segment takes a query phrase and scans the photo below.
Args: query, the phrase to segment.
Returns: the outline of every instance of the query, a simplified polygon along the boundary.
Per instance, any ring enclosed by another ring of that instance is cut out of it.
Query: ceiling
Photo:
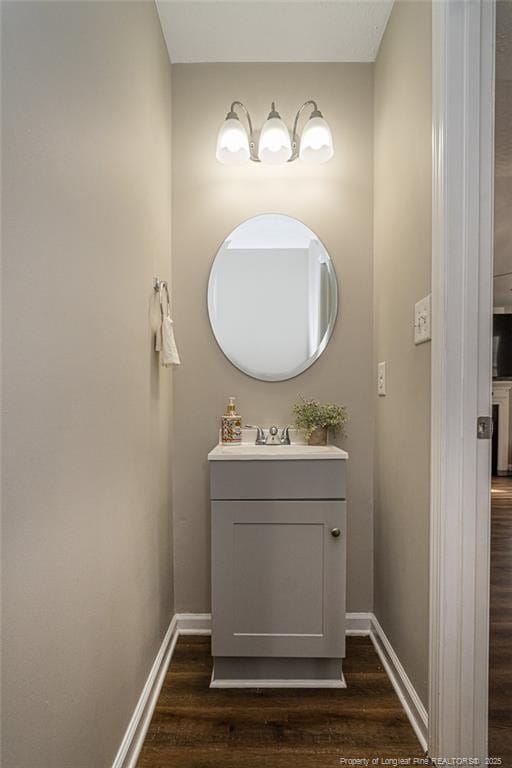
[[[171,62],[176,63],[215,62],[374,62],[394,0],[156,0],[158,10]]]

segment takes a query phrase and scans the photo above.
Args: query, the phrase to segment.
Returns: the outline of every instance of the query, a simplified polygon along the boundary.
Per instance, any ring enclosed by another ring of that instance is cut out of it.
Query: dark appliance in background
[[[498,433],[499,425],[498,427],[499,405],[494,403],[492,407],[493,434],[492,435],[492,457],[491,470],[492,476],[497,476],[497,469],[498,447]]]
[[[493,377],[498,378],[508,378],[512,379],[512,314],[493,314]]]
[[[493,369],[493,378],[498,379],[512,379],[512,314],[493,314],[493,357],[492,361]],[[493,421],[492,456],[492,474],[497,475],[498,424],[498,410],[499,406],[493,405],[492,415]]]

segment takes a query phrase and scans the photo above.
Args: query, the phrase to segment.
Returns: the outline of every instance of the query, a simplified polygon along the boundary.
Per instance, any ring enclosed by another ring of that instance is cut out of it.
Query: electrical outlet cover
[[[414,323],[414,340],[415,346],[431,340],[431,296],[430,294],[415,304]]]
[[[379,396],[386,396],[386,362],[378,362],[377,379],[377,392]]]

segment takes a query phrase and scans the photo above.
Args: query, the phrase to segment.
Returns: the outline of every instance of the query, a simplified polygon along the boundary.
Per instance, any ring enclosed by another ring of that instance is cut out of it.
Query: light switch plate
[[[386,396],[386,362],[378,362],[377,379],[377,392],[379,396]]]
[[[431,296],[430,294],[415,304],[414,323],[414,340],[415,346],[431,340]]]

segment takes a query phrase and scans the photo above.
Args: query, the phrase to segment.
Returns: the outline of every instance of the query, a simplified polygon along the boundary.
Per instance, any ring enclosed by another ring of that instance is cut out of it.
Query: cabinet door
[[[212,501],[212,654],[221,656],[341,657],[345,655],[345,589],[346,503],[341,501],[295,501]],[[340,536],[334,537],[331,531],[340,528]]]

